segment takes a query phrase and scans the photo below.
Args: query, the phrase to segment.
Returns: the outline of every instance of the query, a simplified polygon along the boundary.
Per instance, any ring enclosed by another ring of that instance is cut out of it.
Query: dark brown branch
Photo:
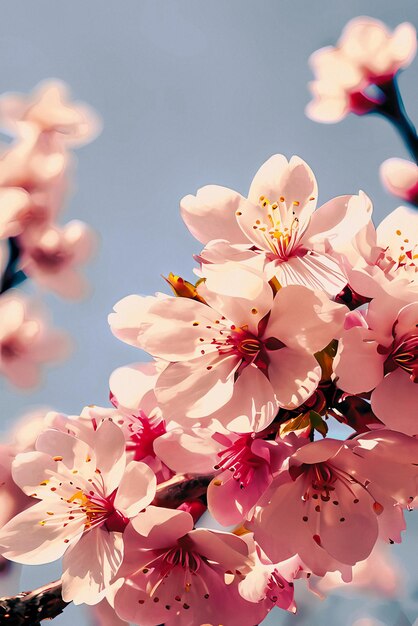
[[[0,626],[40,626],[41,622],[46,619],[51,619],[62,613],[64,609],[68,604],[62,600],[61,593],[61,581],[56,581],[29,592],[23,592],[16,596],[0,598]]]

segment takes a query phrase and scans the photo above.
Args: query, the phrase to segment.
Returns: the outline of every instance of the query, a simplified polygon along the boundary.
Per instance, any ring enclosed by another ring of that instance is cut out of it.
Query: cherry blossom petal
[[[301,350],[297,351],[289,348],[284,348],[276,352],[271,353],[269,369],[269,378],[276,396],[278,404],[282,407],[294,409],[304,403],[312,394],[318,386],[321,376],[321,369],[318,363],[314,357],[308,353]]]
[[[239,537],[231,533],[206,529],[204,528],[199,528],[187,533],[196,551],[205,557],[210,561],[221,563],[225,570],[241,568],[243,569],[248,568],[250,561],[248,547],[246,543]]]
[[[294,210],[299,219],[309,216],[315,210],[317,194],[317,185],[313,172],[305,162],[297,156],[293,156],[289,163],[283,155],[274,155],[260,167],[254,178],[250,188],[248,198],[253,204],[258,205],[260,196],[267,197],[270,202],[278,201],[282,196],[288,211]]]
[[[123,542],[121,533],[108,532],[105,528],[98,528],[84,534],[78,542],[70,547],[64,555],[62,581],[62,596],[65,602],[72,601],[76,604],[84,604],[93,605],[102,600],[121,563],[123,554]]]
[[[110,494],[117,488],[124,474],[126,462],[125,445],[125,438],[121,429],[110,420],[105,420],[98,428],[95,434],[94,444],[94,448],[96,459],[96,466],[100,471],[106,485],[107,493]]]
[[[230,430],[237,433],[258,432],[267,427],[273,420],[277,412],[278,402],[276,398],[274,386],[261,370],[254,365],[250,365],[243,369],[234,384],[231,398],[219,410],[211,414],[213,419],[217,419]],[[251,393],[247,393],[250,388]]]
[[[147,305],[147,311],[142,310],[141,314],[132,319],[132,324],[136,323],[136,341],[129,342],[145,350],[154,356],[170,361],[184,361],[200,356],[203,342],[207,351],[216,351],[216,347],[210,344],[214,335],[213,327],[216,327],[216,321],[220,319],[220,314],[202,303],[186,298],[169,297],[164,299],[154,298]]]
[[[210,483],[207,491],[208,507],[210,512],[217,522],[224,526],[228,526],[241,523],[243,519],[247,518],[252,510],[271,482],[272,478],[269,466],[267,464],[263,464],[255,470],[253,477],[250,483],[242,488],[240,483],[227,473],[223,473]]]
[[[139,511],[149,505],[155,496],[156,484],[156,478],[154,473],[146,464],[141,462],[131,461],[127,465],[122,478],[119,484],[114,504],[115,508],[128,517],[133,517],[139,513]]]
[[[111,392],[116,399],[119,406],[129,410],[142,409],[146,415],[155,408],[156,401],[154,392],[154,388],[157,376],[157,371],[154,363],[139,363],[118,368],[112,372],[109,381],[109,387]]]
[[[68,468],[78,470],[86,465],[86,459],[92,458],[93,454],[93,465],[96,459],[89,445],[80,439],[61,431],[49,429],[40,434],[37,440],[36,445],[37,450],[47,455],[52,459],[55,457],[61,457],[62,463]],[[90,472],[94,472],[93,468]]]
[[[380,176],[383,183],[387,190],[394,195],[410,202],[416,202],[418,195],[418,166],[414,163],[404,159],[392,158],[383,162],[380,168]],[[416,237],[413,241],[417,241]]]
[[[380,383],[384,375],[383,368],[385,356],[378,353],[378,343],[373,340],[373,335],[369,329],[361,327],[354,327],[344,333],[339,342],[338,351],[334,361],[334,371],[337,378],[337,386],[347,392],[355,394],[372,390]]]
[[[211,353],[187,362],[170,363],[158,378],[155,391],[159,404],[163,410],[174,419],[181,419],[181,417],[203,418],[213,413],[228,402],[232,396],[234,389],[234,372],[239,363],[239,357],[232,355],[219,356],[216,351],[216,356]]]
[[[12,469],[13,481],[28,495],[32,495],[37,492],[40,483],[46,479],[49,473],[54,474],[56,470],[56,465],[51,456],[42,452],[35,451],[31,451],[17,454],[13,462]],[[44,496],[38,495],[43,498]]]
[[[372,212],[372,204],[370,199],[364,192],[360,191],[358,195],[347,195],[334,198],[320,207],[313,213],[308,229],[304,238],[304,243],[312,245],[316,241],[322,241],[327,240],[335,252],[344,252],[345,247],[361,229],[365,227],[370,223]]]
[[[152,296],[144,297],[137,295],[130,295],[117,302],[114,306],[114,312],[108,315],[108,320],[112,333],[119,339],[124,342],[137,347],[141,347],[138,341],[141,325],[146,321],[151,322],[149,310],[154,303],[156,298]]]
[[[256,332],[259,321],[267,314],[271,307],[273,299],[272,289],[262,274],[242,264],[233,262],[227,262],[221,265],[203,265],[202,274],[207,280],[198,288],[199,293],[208,303],[212,307],[224,315],[227,319],[232,321],[237,327],[247,325],[251,331]]]
[[[149,506],[145,511],[140,513],[131,521],[126,530],[126,541],[132,549],[127,553],[126,557],[134,563],[137,557],[133,554],[135,547],[156,550],[161,548],[168,547],[176,543],[177,539],[189,533],[193,528],[193,519],[190,514],[182,511],[165,509],[153,506]]]
[[[211,437],[212,432],[208,429],[198,428],[194,428],[189,433],[179,429],[172,430],[159,437],[154,442],[154,449],[158,457],[169,467],[177,473],[187,473],[204,474],[212,472],[218,458],[217,453],[224,447]]]
[[[347,283],[347,279],[340,264],[331,255],[310,251],[303,256],[294,256],[283,262],[274,261],[266,265],[266,270],[267,276],[276,276],[279,282],[282,287],[298,284],[314,290],[323,290],[331,297],[339,294]]]
[[[371,404],[373,411],[382,422],[387,426],[401,432],[411,435],[418,434],[418,418],[417,414],[418,398],[418,385],[412,382],[408,373],[399,368],[386,375],[382,381],[373,392],[371,400]]]
[[[0,551],[3,556],[18,563],[35,565],[51,562],[60,558],[68,548],[71,543],[78,541],[84,530],[84,520],[77,518],[68,523],[68,506],[66,502],[54,502],[54,522],[42,526],[40,522],[48,518],[51,506],[47,499],[38,503],[12,518],[0,531]]]
[[[199,241],[204,244],[216,239],[224,239],[232,243],[245,243],[245,238],[236,222],[236,213],[240,206],[245,200],[239,193],[227,188],[215,185],[208,185],[198,190],[196,196],[188,195],[183,198],[180,204],[182,217],[193,236]]]
[[[280,289],[276,295],[264,337],[275,337],[291,348],[308,350],[313,353],[325,348],[331,340],[338,337],[342,328],[347,310],[345,306],[339,305],[329,300],[326,295],[318,291],[313,291],[302,286],[293,285]]]

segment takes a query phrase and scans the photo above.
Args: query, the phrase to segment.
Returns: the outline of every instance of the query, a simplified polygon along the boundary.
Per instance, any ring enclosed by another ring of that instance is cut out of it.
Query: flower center
[[[151,417],[148,418],[141,410],[134,420],[130,421],[127,428],[130,435],[126,447],[127,451],[134,452],[134,460],[139,461],[149,456],[155,457],[153,446],[154,440],[166,432],[165,424],[163,420],[158,417],[154,419]]]
[[[405,371],[410,374],[411,381],[418,384],[418,334],[412,334],[401,341],[391,355],[393,360],[396,365]]]
[[[325,463],[319,463],[311,466],[311,486],[314,493],[313,494],[319,496],[323,502],[330,501],[330,492],[334,491],[335,487],[334,485],[337,480],[337,476],[333,472],[330,466]]]
[[[258,468],[266,463],[264,459],[254,454],[251,450],[251,445],[254,439],[252,435],[244,435],[238,439],[229,447],[218,453],[219,461],[214,467],[215,470],[221,469],[224,471],[228,470],[232,473],[232,477],[239,483],[241,489],[247,487],[251,482]]]
[[[34,260],[39,266],[43,268],[47,271],[58,271],[67,261],[69,257],[68,253],[62,250],[47,250],[39,248],[35,248],[35,249],[31,251],[31,255]]]

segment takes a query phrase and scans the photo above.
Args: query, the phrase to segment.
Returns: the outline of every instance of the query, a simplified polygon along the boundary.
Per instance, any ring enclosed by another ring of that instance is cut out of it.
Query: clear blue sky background
[[[0,92],[12,90],[29,91],[41,79],[57,76],[70,84],[76,97],[93,105],[105,121],[102,137],[80,151],[77,185],[64,218],[83,218],[101,234],[100,252],[87,271],[94,288],[91,298],[79,305],[46,297],[56,324],[68,330],[77,342],[71,359],[48,374],[44,386],[34,393],[20,395],[0,381],[0,428],[5,430],[28,408],[43,404],[75,414],[86,404],[107,402],[107,378],[115,367],[144,357],[115,339],[108,330],[107,315],[116,301],[129,293],[152,293],[165,287],[159,275],[170,271],[191,277],[192,257],[200,248],[183,226],[178,213],[179,198],[210,182],[228,186],[245,193],[258,166],[273,153],[298,154],[310,163],[318,178],[321,202],[337,195],[365,190],[373,199],[378,221],[396,206],[396,200],[385,194],[378,179],[378,167],[385,158],[406,155],[392,129],[379,119],[350,118],[338,125],[318,125],[304,117],[304,108],[309,98],[306,85],[312,77],[306,61],[315,49],[334,42],[348,19],[363,14],[378,17],[393,27],[406,19],[418,25],[417,0],[264,0],[109,0],[35,1],[14,0],[4,3],[0,23]],[[374,614],[387,626],[409,626],[418,614],[411,594],[416,593],[416,565],[410,583],[410,596],[391,604],[380,601],[329,600],[288,619],[277,611],[265,624],[315,625],[325,622],[347,626],[360,617]],[[407,107],[418,122],[418,62],[400,78]],[[25,574],[23,587],[39,584],[56,575],[50,567]],[[80,626],[89,624],[86,614],[72,607],[55,624],[65,626],[78,619]],[[397,554],[416,554],[418,536],[411,533]]]

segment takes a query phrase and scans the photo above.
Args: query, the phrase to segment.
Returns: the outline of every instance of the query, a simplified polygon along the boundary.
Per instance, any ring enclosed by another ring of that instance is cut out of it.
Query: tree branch
[[[41,621],[54,618],[63,612],[64,608],[69,604],[62,600],[61,593],[61,581],[56,581],[29,592],[23,592],[13,597],[6,597],[0,598],[0,624],[6,626],[40,626]]]

